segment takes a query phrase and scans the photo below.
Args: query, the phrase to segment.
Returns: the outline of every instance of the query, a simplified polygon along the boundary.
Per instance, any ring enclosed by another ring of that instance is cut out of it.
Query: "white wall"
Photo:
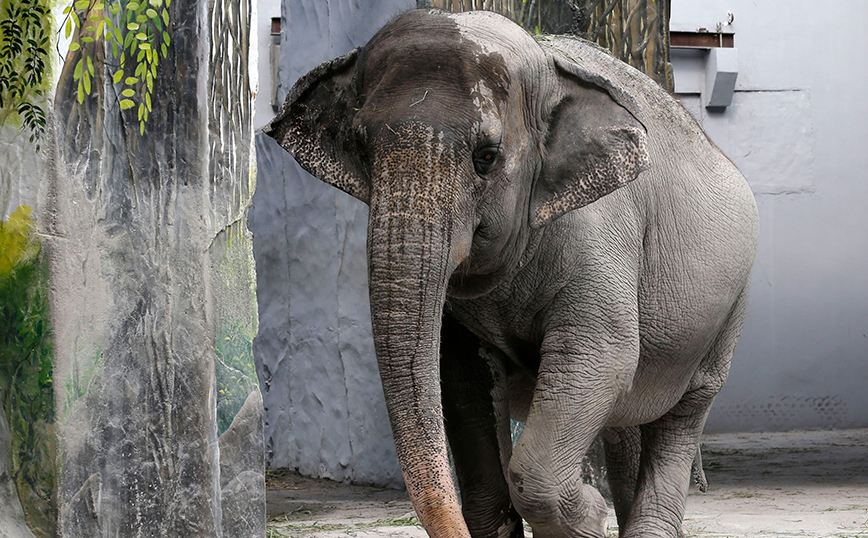
[[[868,7],[856,0],[822,3],[799,0],[785,3],[744,0],[672,0],[672,25],[694,23],[711,28],[731,10],[734,14],[735,45],[739,52],[739,74],[733,105],[720,113],[703,110],[696,95],[680,96],[718,146],[741,168],[756,194],[761,220],[761,239],[753,274],[752,295],[745,329],[734,358],[729,380],[712,409],[706,431],[745,431],[868,426],[868,170],[868,99]],[[690,87],[697,66],[676,56],[676,88]]]
[[[255,109],[254,128],[258,130],[265,126],[274,116],[276,112],[271,103],[271,97],[272,85],[278,81],[272,81],[270,61],[270,45],[272,41],[271,30],[271,19],[275,17],[281,17],[281,0],[258,0],[256,3],[258,12],[257,33],[256,37],[258,54],[257,64],[259,76],[258,81],[258,89],[255,100]]]

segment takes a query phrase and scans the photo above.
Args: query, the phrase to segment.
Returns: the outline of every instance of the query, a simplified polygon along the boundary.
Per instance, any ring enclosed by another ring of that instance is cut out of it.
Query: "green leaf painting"
[[[11,448],[13,464],[13,479],[23,506],[28,524],[38,538],[55,536],[56,500],[54,495],[56,483],[55,403],[53,385],[53,343],[49,313],[49,282],[48,265],[36,240],[29,207],[21,206],[4,222],[0,222],[0,405],[11,430],[12,446],[0,450]]]
[[[0,125],[11,122],[30,132],[30,141],[35,144],[37,152],[46,127],[46,115],[43,107],[46,102],[45,93],[49,89],[50,69],[49,53],[51,46],[50,40],[53,24],[50,9],[52,3],[47,0],[0,0]]]
[[[121,110],[129,110],[139,105],[137,117],[140,132],[144,134],[153,98],[154,86],[153,81],[161,58],[167,59],[169,52],[171,20],[168,1],[158,0],[139,2],[124,0],[77,0],[64,9],[66,34],[73,39],[69,49],[71,57],[66,61],[86,60],[87,69],[83,74],[77,65],[73,80],[81,80],[77,87],[79,104],[96,89],[94,65],[106,68],[107,73],[116,89],[117,100]],[[136,77],[124,76],[125,72],[135,72]],[[143,77],[150,72],[151,78]],[[104,47],[106,57],[102,59]]]

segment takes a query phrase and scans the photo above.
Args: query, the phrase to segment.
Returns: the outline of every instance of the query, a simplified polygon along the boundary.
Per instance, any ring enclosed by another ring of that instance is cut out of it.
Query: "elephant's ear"
[[[262,130],[294,156],[302,167],[316,177],[367,203],[370,191],[352,130],[353,119],[359,106],[355,88],[356,63],[360,49],[355,49],[349,53],[322,64],[298,80],[288,95],[280,113]]]
[[[534,185],[531,199],[530,218],[533,227],[540,227],[570,211],[587,205],[632,181],[650,165],[646,129],[638,118],[642,116],[637,103],[624,91],[608,79],[561,58],[555,57],[555,68],[560,90],[553,99],[541,171]]]

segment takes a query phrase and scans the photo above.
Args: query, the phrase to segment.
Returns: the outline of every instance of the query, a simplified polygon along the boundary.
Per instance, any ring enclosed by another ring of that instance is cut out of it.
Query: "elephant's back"
[[[747,181],[736,167],[709,139],[694,117],[675,99],[647,75],[614,57],[607,51],[588,41],[573,36],[542,36],[536,39],[543,49],[608,79],[615,89],[630,96],[637,106],[634,112],[647,130],[650,167],[620,193],[602,198],[597,204],[612,206],[613,212],[631,200],[646,217],[648,226],[682,245],[685,255],[721,257],[721,253],[733,254],[725,271],[741,274],[752,265],[758,232],[758,222],[756,204]],[[710,248],[720,252],[706,252]]]
[[[689,364],[703,352],[747,284],[755,253],[758,234],[758,220],[756,204],[748,183],[732,162],[710,141],[692,115],[652,79],[591,43],[573,37],[545,37],[538,40],[543,48],[606,78],[620,91],[630,95],[637,106],[638,118],[647,129],[650,166],[629,185],[601,199],[577,213],[599,213],[595,221],[615,235],[624,224],[616,224],[624,218],[638,218],[639,246],[639,305],[642,330],[643,354],[652,353]],[[632,244],[624,242],[625,248],[633,248]]]

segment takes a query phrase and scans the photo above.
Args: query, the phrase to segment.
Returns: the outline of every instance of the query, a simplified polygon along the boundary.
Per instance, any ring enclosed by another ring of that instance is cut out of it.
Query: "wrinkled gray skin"
[[[536,40],[506,19],[484,12],[453,14],[414,10],[391,21],[364,47],[320,66],[297,82],[280,114],[266,130],[312,174],[369,203],[369,279],[374,338],[386,401],[407,488],[424,527],[432,537],[522,536],[519,515],[528,521],[537,537],[604,536],[606,507],[598,491],[580,482],[580,462],[595,436],[602,432],[621,536],[679,536],[692,463],[710,404],[724,383],[743,319],[758,230],[755,202],[742,175],[707,139],[690,115],[650,79],[587,43],[565,37]],[[514,451],[509,441],[509,417],[527,422]],[[447,436],[455,461],[462,501],[459,506],[447,455]]]

